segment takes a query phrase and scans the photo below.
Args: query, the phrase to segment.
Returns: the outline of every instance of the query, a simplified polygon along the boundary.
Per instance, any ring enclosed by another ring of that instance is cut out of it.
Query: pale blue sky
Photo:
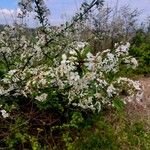
[[[65,22],[66,18],[71,18],[73,15],[78,9],[80,5],[84,0],[46,0],[48,8],[50,8],[51,12],[50,22],[53,24],[57,24]],[[17,7],[17,0],[0,0],[0,24],[5,23],[12,23],[13,19],[15,19]],[[144,21],[144,19],[149,15],[150,17],[150,0],[118,0],[119,7],[120,6],[130,4],[128,5],[132,8],[138,8],[138,9],[143,11],[143,13],[139,19]],[[108,5],[115,5],[117,0],[104,0]],[[37,24],[37,22],[32,20],[33,19],[29,18],[26,20],[31,23],[29,24],[33,26]],[[85,0],[89,2],[93,0]]]
[[[13,9],[17,7],[16,4],[17,6],[17,1],[15,0],[0,0],[0,7],[3,8]]]

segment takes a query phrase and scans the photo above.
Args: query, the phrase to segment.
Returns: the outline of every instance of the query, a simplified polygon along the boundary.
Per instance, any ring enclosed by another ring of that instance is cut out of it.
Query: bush
[[[139,63],[139,65],[136,70],[136,73],[139,74],[143,74],[147,75],[150,74],[150,47],[149,38],[150,40],[149,33],[147,33],[141,30],[140,29],[132,40],[131,47],[129,53],[137,59]]]
[[[126,118],[128,117],[123,114],[119,116],[117,111],[113,112],[109,112],[107,109],[107,112],[103,112],[94,122],[95,122],[92,126],[91,128],[84,128],[79,137],[73,143],[72,141],[72,146],[71,150],[112,150],[121,149],[138,150],[136,149],[145,150],[149,150],[150,146],[150,133],[148,129],[146,129],[145,124],[141,121],[137,120],[135,121],[131,121]]]
[[[125,77],[125,75],[120,76],[120,68],[125,67],[134,69],[139,65],[135,58],[129,55],[129,43],[118,45],[112,50],[105,50],[94,55],[91,52],[88,43],[74,40],[76,38],[70,36],[74,21],[82,18],[82,13],[77,15],[77,18],[73,18],[73,23],[72,23],[60,32],[56,29],[50,28],[47,25],[46,15],[47,9],[42,1],[30,1],[30,4],[26,0],[22,6],[20,2],[23,16],[28,11],[32,11],[32,2],[35,2],[35,11],[37,14],[42,27],[37,29],[33,37],[27,35],[23,26],[6,26],[3,31],[0,32],[0,58],[1,62],[0,67],[0,98],[1,124],[2,138],[1,142],[2,148],[17,149],[64,149],[66,148],[71,149],[76,147],[72,141],[76,141],[82,129],[94,127],[94,122],[97,121],[98,130],[94,130],[94,136],[90,136],[90,133],[86,133],[91,137],[86,141],[90,144],[85,148],[90,149],[96,144],[96,148],[118,148],[119,141],[116,145],[114,139],[116,134],[111,124],[106,123],[104,115],[99,121],[93,118],[108,108],[115,108],[121,112],[124,103],[131,101],[135,96],[137,101],[140,101],[143,95],[142,89],[140,83]],[[100,2],[98,1],[89,5],[84,4],[83,14],[95,5],[97,6]],[[66,31],[69,28],[70,26],[70,30]],[[106,131],[106,134],[102,131]]]

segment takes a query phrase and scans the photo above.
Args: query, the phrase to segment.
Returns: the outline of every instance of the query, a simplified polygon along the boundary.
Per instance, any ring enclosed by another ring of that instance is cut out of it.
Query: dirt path
[[[140,81],[142,84],[144,88],[144,102],[146,106],[146,107],[150,109],[150,77],[148,78],[141,78]]]
[[[140,81],[143,87],[144,95],[143,99],[141,104],[137,103],[129,103],[126,108],[126,111],[128,115],[129,119],[133,120],[135,119],[136,121],[136,119],[140,120],[138,119],[142,120],[146,120],[147,123],[150,129],[150,77],[140,77],[138,80]]]

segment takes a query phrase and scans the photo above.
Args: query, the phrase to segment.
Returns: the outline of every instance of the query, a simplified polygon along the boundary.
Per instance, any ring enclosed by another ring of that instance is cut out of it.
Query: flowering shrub
[[[117,74],[122,66],[132,67],[134,70],[138,64],[135,58],[131,57],[128,52],[130,45],[129,43],[117,45],[115,50],[105,50],[94,55],[91,52],[87,42],[76,42],[75,37],[70,40],[71,32],[66,30],[74,26],[74,23],[82,18],[95,6],[97,7],[102,5],[102,1],[98,1],[94,0],[88,5],[84,3],[82,7],[83,12],[74,17],[70,25],[66,25],[62,32],[48,27],[48,22],[47,18],[48,12],[43,0],[32,1],[30,0],[20,0],[19,4],[21,9],[20,17],[25,17],[29,13],[33,11],[41,24],[41,29],[36,29],[35,37],[29,36],[26,33],[26,29],[21,26],[6,26],[4,30],[0,32],[0,64],[1,62],[0,71],[0,93],[2,108],[3,110],[8,105],[17,105],[21,99],[31,100],[39,106],[43,108],[49,108],[63,111],[67,108],[81,109],[85,111],[90,110],[94,112],[100,112],[101,108],[113,105],[113,100],[120,98],[123,98],[123,102],[130,101],[135,97],[135,99],[140,100],[143,94],[139,83],[123,77],[118,77]],[[125,91],[128,97],[124,98],[123,92]],[[59,36],[63,34],[63,38]],[[132,96],[132,99],[128,96]]]
[[[119,70],[121,64],[125,64],[128,67],[136,68],[138,64],[135,58],[129,56],[128,52],[130,44],[126,43],[125,45],[117,46],[115,50],[106,50],[102,52],[98,52],[95,56],[91,53],[88,47],[88,43],[84,42],[74,42],[69,45],[59,62],[54,58],[52,64],[46,63],[45,60],[45,55],[48,51],[48,48],[43,52],[42,46],[45,45],[41,35],[36,36],[36,41],[32,42],[23,34],[18,45],[17,38],[11,37],[13,34],[17,34],[13,28],[9,28],[7,27],[5,32],[1,32],[0,49],[1,58],[6,70],[1,80],[0,92],[1,100],[2,105],[5,105],[5,100],[6,96],[8,100],[13,98],[13,102],[21,96],[28,99],[31,99],[40,106],[43,103],[47,105],[46,107],[54,108],[64,110],[65,106],[66,107],[80,108],[84,110],[91,110],[94,112],[99,112],[102,106],[112,105],[114,99],[119,98],[123,90],[127,91],[127,95],[135,96],[137,100],[140,100],[142,96],[142,91],[139,83],[123,77],[116,78],[115,75]],[[114,76],[113,79],[108,78],[110,74]],[[8,36],[13,42],[9,43]],[[129,102],[132,99],[128,98]],[[125,102],[125,99],[122,101]]]
[[[88,13],[98,8],[102,5],[102,0],[94,0],[88,5],[85,1],[81,7],[81,13],[77,13],[70,22],[60,27],[56,28],[49,26],[47,16],[49,13],[43,0],[20,0],[19,3],[21,10],[19,17],[23,19],[27,15],[32,12],[35,13],[36,18],[40,21],[41,27],[35,29],[29,34],[30,30],[22,25],[7,26],[0,33],[0,115],[2,127],[1,142],[2,148],[15,149],[64,149],[64,145],[67,149],[72,149],[72,142],[76,140],[83,129],[88,128],[96,121],[97,114],[105,107],[107,111],[107,114],[104,110],[101,114],[104,118],[108,118],[109,114],[108,108],[115,107],[118,113],[123,107],[123,103],[134,101],[140,102],[143,96],[142,87],[138,81],[134,81],[121,75],[121,68],[125,67],[134,69],[139,65],[135,58],[129,55],[130,43],[118,45],[112,50],[108,49],[92,55],[92,50],[87,42],[79,42],[80,31],[78,21],[79,21],[88,18]],[[102,121],[99,125],[103,128],[107,127],[100,136],[105,137],[100,139],[112,144],[111,139],[106,141],[107,134],[116,136],[115,132],[110,134],[109,128],[106,124],[106,121]],[[99,134],[96,130],[94,125],[94,130]],[[122,138],[122,132],[119,132]],[[104,134],[106,130],[106,137]],[[114,112],[113,115],[117,116]],[[119,140],[120,143],[120,135]]]

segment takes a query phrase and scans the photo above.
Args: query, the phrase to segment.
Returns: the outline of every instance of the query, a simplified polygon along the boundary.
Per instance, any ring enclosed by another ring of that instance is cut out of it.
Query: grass
[[[146,118],[142,118],[144,119],[142,121],[140,117],[134,118],[133,118],[132,114],[127,114],[127,109],[129,108],[126,108],[126,113],[121,113],[123,114],[118,115],[118,112],[114,111],[104,112],[100,115],[92,126],[92,127],[88,129],[84,128],[80,136],[72,145],[71,150],[149,150],[150,148],[150,132]],[[131,110],[131,105],[130,108]]]

